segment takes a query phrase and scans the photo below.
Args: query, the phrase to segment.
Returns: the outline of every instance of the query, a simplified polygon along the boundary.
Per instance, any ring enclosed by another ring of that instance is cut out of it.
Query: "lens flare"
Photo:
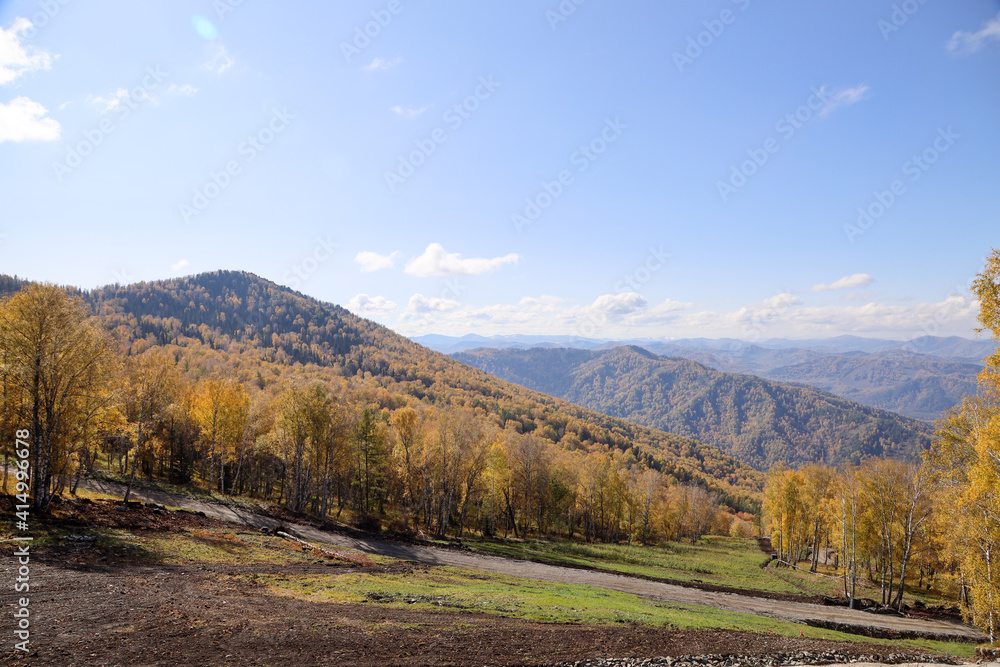
[[[192,24],[196,32],[206,40],[215,40],[218,34],[216,28],[210,20],[201,15],[194,15],[192,18]]]

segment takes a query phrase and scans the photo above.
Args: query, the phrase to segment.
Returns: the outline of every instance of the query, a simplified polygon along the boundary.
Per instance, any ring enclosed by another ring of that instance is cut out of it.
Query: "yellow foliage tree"
[[[0,305],[0,363],[5,395],[10,403],[7,408],[8,417],[30,429],[32,485],[32,502],[36,509],[47,510],[53,494],[53,480],[67,472],[77,435],[82,426],[101,412],[94,407],[112,403],[111,385],[116,372],[117,355],[108,335],[93,321],[81,299],[69,296],[64,289],[51,285],[36,284],[23,288]]]
[[[960,406],[949,413],[940,421],[936,441],[925,457],[925,467],[938,485],[940,501],[938,507],[950,529],[950,547],[971,593],[963,610],[967,617],[988,633],[991,642],[996,642],[1000,631],[1000,350],[987,358],[987,366],[979,375],[979,395],[966,398]],[[979,298],[981,331],[988,331],[1000,343],[1000,250],[993,250],[984,269],[973,283],[973,290]]]

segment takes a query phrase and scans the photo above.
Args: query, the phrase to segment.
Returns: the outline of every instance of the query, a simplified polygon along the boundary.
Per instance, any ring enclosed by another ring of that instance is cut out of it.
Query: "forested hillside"
[[[806,384],[857,402],[924,420],[934,420],[959,403],[962,397],[976,392],[976,376],[983,366],[973,363],[896,350],[869,355],[861,353],[822,356],[816,359],[760,372],[761,376],[780,381]]]
[[[356,379],[388,396],[412,397],[431,405],[458,405],[478,409],[495,416],[501,427],[534,434],[567,449],[588,451],[603,447],[633,454],[637,459],[687,479],[691,474],[710,480],[725,480],[749,472],[713,447],[684,438],[660,433],[504,382],[416,344],[382,326],[355,316],[340,306],[322,303],[248,273],[218,272],[184,280],[107,287],[85,295],[108,328],[132,343],[133,352],[159,345],[174,345],[194,350],[201,344],[220,353],[213,363],[245,368],[248,359],[269,362],[272,376],[280,367],[326,368],[337,376]],[[262,384],[271,380],[258,368],[254,380]],[[208,363],[198,372],[209,373]]]
[[[531,349],[527,350],[482,349],[453,355],[457,359],[501,377],[617,417],[708,442],[763,471],[778,461],[795,465],[808,462],[839,464],[878,455],[909,459],[930,445],[930,428],[921,422],[840,398],[811,388],[772,382],[754,376],[731,374],[713,370],[695,361],[660,356],[632,345],[604,351]]]
[[[565,336],[497,336],[488,338],[468,335],[460,338],[429,335],[413,339],[431,348],[452,355],[481,347],[496,349],[565,348],[587,350],[605,350],[626,345],[635,345],[661,356],[693,360],[711,368],[729,373],[750,374],[767,379],[805,384],[863,404],[926,421],[933,421],[958,404],[963,396],[975,391],[977,374],[983,366],[982,360],[993,351],[988,341],[953,337],[921,337],[908,341],[871,339],[849,336],[811,340],[774,340],[753,344],[731,339],[684,339],[665,341],[637,340],[616,342]]]
[[[643,536],[685,534],[715,519],[714,511],[702,512],[695,528],[684,528],[685,517],[694,517],[692,498],[711,508],[713,496],[733,510],[753,510],[758,505],[764,476],[714,447],[611,417],[500,380],[420,346],[383,327],[250,274],[219,272],[182,279],[70,292],[87,303],[82,312],[59,288],[0,283],[20,290],[0,305],[0,337],[23,348],[27,323],[57,311],[61,322],[71,322],[87,309],[97,314],[90,324],[76,326],[91,350],[106,344],[86,328],[95,322],[122,355],[98,354],[100,373],[65,407],[73,417],[51,434],[51,477],[37,480],[41,489],[59,489],[99,462],[127,474],[207,485],[217,491],[250,493],[324,516],[345,510],[418,525],[442,535],[468,528],[517,534],[579,531],[594,539],[623,539],[640,529],[639,507],[645,503]],[[30,348],[18,350],[27,370],[3,375],[3,423],[13,427],[31,420]]]

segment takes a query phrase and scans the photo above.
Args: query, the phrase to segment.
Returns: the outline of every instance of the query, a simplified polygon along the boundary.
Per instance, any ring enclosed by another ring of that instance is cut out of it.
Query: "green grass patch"
[[[687,582],[696,582],[776,593],[822,595],[831,594],[838,585],[838,581],[788,570],[788,578],[778,578],[759,566],[767,558],[758,548],[754,540],[709,535],[694,543],[672,543],[666,546],[649,545],[595,544],[571,541],[550,541],[500,542],[468,540],[463,543],[473,551],[510,557],[531,559],[558,565],[576,565]]]
[[[193,529],[178,533],[168,533],[134,537],[160,562],[182,564],[198,562],[236,564],[284,564],[304,562],[300,550],[287,540],[262,535],[258,533],[241,533],[231,530],[207,529]]]
[[[541,622],[605,625],[632,623],[675,630],[735,630],[844,641],[876,643],[967,657],[972,655],[973,645],[944,642],[879,640],[747,614],[736,613],[705,606],[672,604],[629,594],[588,586],[539,581],[452,567],[434,567],[402,573],[358,573],[302,575],[242,575],[266,586],[272,593],[316,601],[385,605],[391,608],[483,613]]]

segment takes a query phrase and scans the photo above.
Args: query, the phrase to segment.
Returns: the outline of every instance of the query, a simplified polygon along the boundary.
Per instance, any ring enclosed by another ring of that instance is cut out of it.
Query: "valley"
[[[48,661],[88,651],[93,664],[134,659],[161,645],[164,664],[181,664],[171,651],[183,637],[184,659],[198,662],[223,650],[233,664],[262,664],[256,653],[372,665],[381,660],[444,665],[456,655],[488,664],[546,664],[602,655],[736,652],[748,656],[811,651],[837,656],[968,657],[983,635],[957,617],[955,567],[927,548],[945,529],[906,530],[900,513],[906,494],[886,500],[878,474],[911,479],[933,433],[927,424],[807,387],[716,370],[698,361],[658,355],[644,348],[473,350],[445,357],[333,304],[323,303],[246,273],[220,272],[176,280],[79,292],[3,279],[2,338],[13,362],[34,350],[10,335],[26,322],[59,313],[52,336],[74,336],[91,356],[86,379],[65,404],[70,431],[40,419],[51,444],[49,468],[32,468],[33,510],[41,522],[33,549],[34,627],[69,629],[35,636]],[[2,419],[9,425],[23,420],[31,389],[18,374],[6,374]],[[847,515],[834,512],[855,477],[864,485],[852,521],[863,523],[863,553],[849,546]],[[775,556],[802,569],[779,565],[753,538],[765,534],[777,540]],[[887,501],[897,510],[888,529],[868,519]],[[931,512],[930,495],[917,489],[909,512]],[[881,613],[848,608],[848,571],[840,559],[854,568],[851,599]],[[11,490],[19,472],[9,463],[2,483]],[[817,567],[812,551],[836,554]],[[46,369],[60,380],[65,360]],[[112,653],[95,639],[115,636]],[[900,596],[891,602],[886,591],[899,584]]]
[[[732,339],[625,340],[621,341],[566,337],[522,336],[476,337],[417,336],[413,340],[459,359],[467,355],[488,356],[488,350],[568,349],[602,351],[624,346],[634,346],[661,356],[696,361],[711,369],[734,374],[749,374],[765,379],[806,385],[867,406],[889,411],[920,420],[932,421],[957,404],[963,396],[975,390],[976,376],[982,369],[984,359],[993,352],[993,344],[987,340],[923,336],[906,342],[845,336],[828,339],[804,340],[774,340],[749,343]]]
[[[710,443],[762,471],[777,463],[800,464],[806,462],[858,464],[865,457],[882,456],[914,459],[929,445],[932,428],[918,421],[849,401],[815,389],[714,370],[696,361],[659,356],[643,348],[631,346],[600,350],[548,349],[507,350],[481,349],[454,354],[454,358],[507,380],[613,416]]]

